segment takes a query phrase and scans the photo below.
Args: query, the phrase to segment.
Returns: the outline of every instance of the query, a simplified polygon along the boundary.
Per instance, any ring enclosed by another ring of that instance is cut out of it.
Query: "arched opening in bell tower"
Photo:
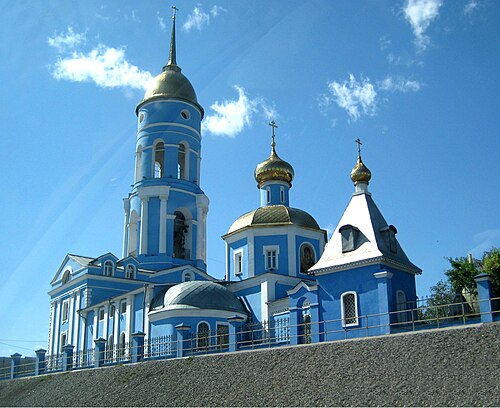
[[[174,248],[173,255],[175,258],[186,259],[190,259],[190,255],[189,222],[183,212],[177,210],[174,213],[175,217],[174,222]]]
[[[189,151],[189,149],[187,145],[183,142],[179,144],[178,151],[177,177],[179,179],[186,179],[188,178],[187,169],[187,155]]]
[[[161,142],[159,142],[155,144],[154,153],[154,178],[160,178],[164,177],[164,151],[165,153],[164,143],[160,141]]]

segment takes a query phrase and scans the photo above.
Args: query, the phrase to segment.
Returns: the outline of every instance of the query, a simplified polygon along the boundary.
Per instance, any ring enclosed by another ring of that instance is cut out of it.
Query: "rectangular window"
[[[268,270],[272,270],[276,269],[276,251],[274,250],[268,250],[266,256],[266,269]]]
[[[127,302],[125,301],[121,303],[121,313],[124,314],[126,313],[127,309]]]
[[[217,336],[217,345],[218,349],[227,349],[229,346],[229,325],[217,324],[216,328]]]
[[[99,320],[104,320],[104,309],[102,308],[100,309],[99,310]]]
[[[235,253],[234,258],[234,263],[235,275],[241,275],[243,271],[242,270],[242,261],[243,253],[241,252],[237,252],[239,253]]]
[[[68,321],[69,313],[69,302],[68,300],[64,300],[62,304],[62,323],[64,323]]]
[[[285,200],[284,197],[285,196],[283,187],[281,187],[280,192],[280,199],[281,203],[284,203]]]
[[[110,307],[110,318],[113,318],[115,314],[115,307],[116,306],[112,305]]]

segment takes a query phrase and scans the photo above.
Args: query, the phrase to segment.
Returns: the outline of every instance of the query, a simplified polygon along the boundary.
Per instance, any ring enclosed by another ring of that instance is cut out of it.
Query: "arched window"
[[[104,275],[107,276],[112,276],[113,274],[113,263],[110,261],[105,261],[104,266]]]
[[[107,360],[110,362],[114,361],[114,347],[113,340],[114,342],[113,336],[114,335],[110,334],[107,341],[106,348]]]
[[[134,279],[135,271],[135,266],[131,264],[130,264],[126,266],[126,271],[125,275],[126,279]]]
[[[119,357],[123,358],[124,357],[126,356],[126,349],[125,334],[123,331],[120,335],[120,339],[118,353]]]
[[[160,178],[164,177],[163,170],[164,172],[164,151],[165,151],[163,142],[159,142],[155,145],[154,154],[154,178]]]
[[[183,213],[179,211],[174,212],[175,217],[174,222],[174,258],[189,259],[190,254],[186,247],[186,239],[188,230],[188,226],[186,222],[186,219]]]
[[[341,305],[342,321],[342,325],[345,327],[358,325],[358,313],[357,296],[356,292],[350,291],[352,292],[346,292],[341,295]]]
[[[266,202],[269,203],[271,202],[271,192],[269,187],[266,187]]]
[[[180,179],[187,179],[187,165],[186,167],[187,150],[185,144],[181,143],[178,148],[178,164],[177,168],[178,172],[177,177]]]
[[[397,314],[397,321],[401,323],[407,321],[408,319],[408,313],[406,310],[408,309],[407,305],[407,301],[405,292],[401,290],[397,290],[396,295],[396,309],[398,313]]]
[[[202,322],[198,324],[197,333],[197,348],[199,351],[203,350],[207,350],[209,346],[209,341],[210,329],[208,324],[204,322]]]
[[[136,165],[135,178],[135,182],[139,182],[142,178],[141,170],[142,158],[142,146],[140,146],[137,148],[136,157]]]
[[[71,278],[71,274],[69,270],[67,270],[63,273],[62,280],[62,284],[65,284],[69,282]]]
[[[280,188],[280,202],[283,203],[285,202],[285,193],[284,188],[282,185]]]
[[[193,272],[189,271],[184,271],[182,275],[182,281],[185,282],[193,281],[194,280],[194,276]]]
[[[309,269],[316,263],[316,259],[314,250],[312,246],[308,244],[305,244],[300,247],[300,273],[307,274],[308,269]]]

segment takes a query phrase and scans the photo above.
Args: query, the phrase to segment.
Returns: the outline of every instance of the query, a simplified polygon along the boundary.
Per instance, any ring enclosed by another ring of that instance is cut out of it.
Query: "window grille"
[[[269,250],[267,251],[266,260],[266,269],[271,270],[277,269],[276,268],[276,250]]]
[[[358,316],[356,294],[353,292],[349,292],[342,295],[342,312],[343,316],[342,317],[344,326],[357,325],[358,323]]]

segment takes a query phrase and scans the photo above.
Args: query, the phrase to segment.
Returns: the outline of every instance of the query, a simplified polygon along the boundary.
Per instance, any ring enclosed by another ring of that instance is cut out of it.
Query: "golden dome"
[[[352,170],[350,176],[352,181],[356,184],[359,182],[362,182],[368,184],[371,178],[371,172],[363,163],[360,155],[358,155],[358,159],[356,164]]]
[[[268,181],[282,181],[287,182],[290,186],[294,176],[294,171],[292,166],[287,162],[281,159],[276,153],[274,146],[273,146],[271,154],[269,158],[263,162],[258,164],[255,170],[255,178],[258,184],[259,189],[262,185],[262,184]]]

